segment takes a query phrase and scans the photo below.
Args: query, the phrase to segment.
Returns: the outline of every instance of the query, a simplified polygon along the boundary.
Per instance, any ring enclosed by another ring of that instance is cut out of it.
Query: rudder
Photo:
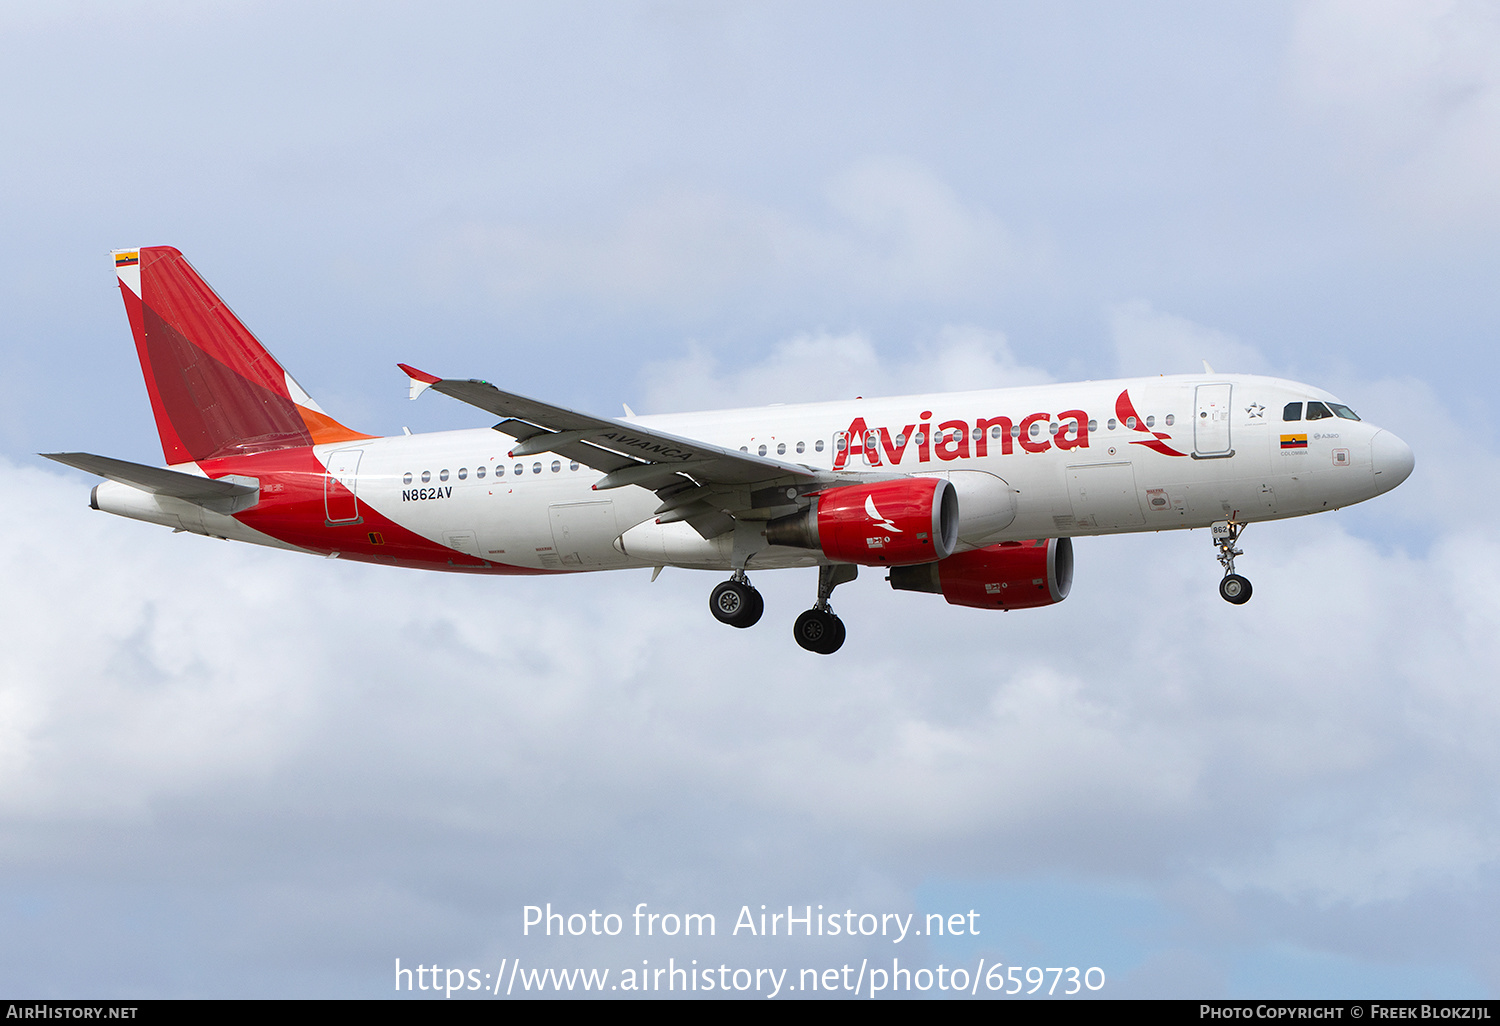
[[[174,247],[151,247],[114,251],[116,271],[168,465],[292,447],[367,438],[328,417],[243,324]]]

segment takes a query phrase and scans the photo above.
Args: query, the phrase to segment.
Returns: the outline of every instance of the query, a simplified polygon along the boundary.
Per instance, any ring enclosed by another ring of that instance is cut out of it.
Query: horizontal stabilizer
[[[154,494],[172,497],[221,511],[227,505],[242,509],[252,506],[259,491],[259,480],[235,475],[217,480],[166,469],[147,466],[87,453],[39,454],[60,463]]]

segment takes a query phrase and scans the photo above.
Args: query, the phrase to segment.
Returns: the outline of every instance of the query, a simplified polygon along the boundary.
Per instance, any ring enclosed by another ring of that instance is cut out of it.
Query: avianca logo
[[[900,529],[891,521],[881,515],[874,503],[872,494],[865,499],[865,512],[877,525],[892,533],[902,533]]]
[[[853,419],[834,458],[834,469],[844,469],[852,455],[860,455],[869,466],[901,466],[909,450],[915,449],[917,463],[985,458],[998,446],[998,455],[1011,455],[1017,450],[1028,453],[1041,453],[1053,448],[1063,451],[1090,448],[1090,435],[1098,427],[1081,408],[1056,413],[1037,412],[1017,420],[1004,416],[975,418],[974,422],[958,419],[939,422],[934,431],[931,411],[922,411],[918,420],[893,433],[888,426],[870,427],[862,416]],[[1121,427],[1148,435],[1146,439],[1131,439],[1131,444],[1144,446],[1164,455],[1187,456],[1168,445],[1170,434],[1149,429],[1124,390],[1116,400],[1115,411]]]
[[[1131,427],[1136,431],[1150,434],[1152,438],[1132,440],[1131,444],[1144,446],[1162,454],[1172,456],[1187,456],[1164,443],[1171,438],[1169,434],[1155,431],[1147,427],[1144,419],[1138,415],[1130,399],[1127,390],[1122,391],[1116,402],[1116,416],[1121,424]]]

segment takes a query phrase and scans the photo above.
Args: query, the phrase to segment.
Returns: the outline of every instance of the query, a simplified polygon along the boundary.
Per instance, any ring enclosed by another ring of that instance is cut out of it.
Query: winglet
[[[443,379],[398,362],[398,367],[407,374],[410,380],[410,392],[409,399],[413,401],[434,384]]]

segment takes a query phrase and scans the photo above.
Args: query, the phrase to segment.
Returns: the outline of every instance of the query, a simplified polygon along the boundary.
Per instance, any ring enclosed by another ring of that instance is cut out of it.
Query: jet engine
[[[893,589],[941,593],[949,604],[995,609],[1016,609],[1049,605],[1062,601],[1070,591],[1073,573],[1073,552],[1070,538],[1061,538],[1002,543],[951,555],[937,563],[913,566],[893,566],[888,579]]]
[[[768,522],[764,534],[770,544],[819,550],[831,560],[872,566],[932,563],[950,556],[957,544],[959,515],[957,492],[950,482],[940,478],[916,477],[835,487],[819,492],[809,509]]]

